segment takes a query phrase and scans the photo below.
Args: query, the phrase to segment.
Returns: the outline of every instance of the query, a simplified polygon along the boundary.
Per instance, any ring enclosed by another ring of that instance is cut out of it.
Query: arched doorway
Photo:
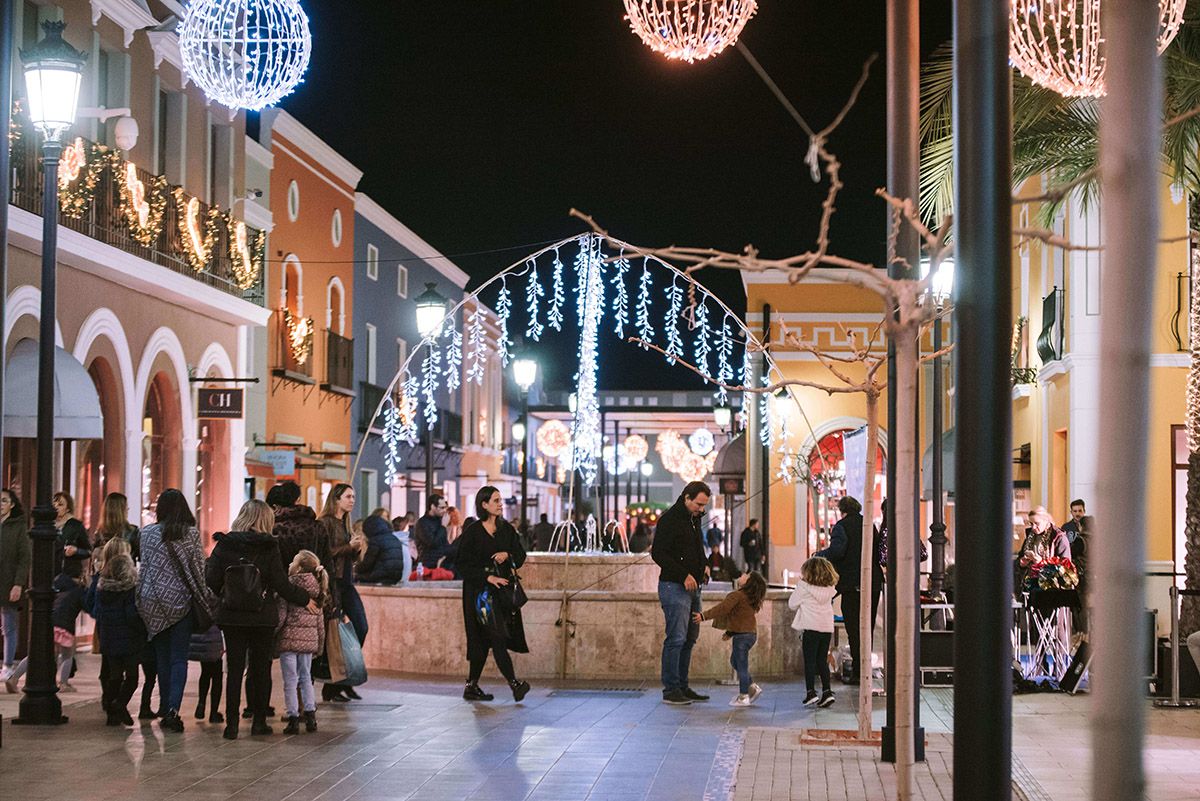
[[[807,544],[809,554],[826,546],[832,528],[841,516],[837,508],[838,501],[849,493],[848,478],[846,436],[862,429],[846,427],[833,430],[823,435],[810,450],[806,457],[808,468],[806,481],[807,493]],[[875,515],[879,513],[880,504],[886,493],[886,460],[883,447],[876,450],[875,481],[873,492]]]
[[[182,424],[178,393],[169,375],[164,372],[158,372],[151,381],[147,394],[143,418],[143,453],[142,488],[143,508],[142,519],[144,525],[154,521],[154,510],[157,499],[164,489],[181,486],[182,472]]]
[[[123,491],[124,445],[118,376],[109,361],[103,357],[97,357],[90,364],[87,371],[97,389],[103,418],[103,439],[82,441],[78,443],[76,457],[76,514],[90,532],[99,524],[103,499],[109,492]]]

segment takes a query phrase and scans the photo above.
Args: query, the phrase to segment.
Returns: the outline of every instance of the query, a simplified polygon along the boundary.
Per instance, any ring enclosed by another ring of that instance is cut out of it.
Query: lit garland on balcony
[[[232,216],[228,216],[230,253],[233,274],[236,285],[241,289],[245,290],[256,284],[261,273],[265,248],[265,236],[263,232],[257,231],[251,235],[245,222],[233,220]]]
[[[167,202],[167,182],[163,176],[151,176],[149,189],[138,176],[136,164],[129,162],[124,162],[114,154],[109,154],[114,172],[120,175],[121,209],[128,222],[130,233],[136,241],[145,246],[152,246],[160,235]]]
[[[219,210],[211,209],[204,215],[201,211],[201,205],[198,198],[187,196],[181,188],[176,188],[173,193],[175,197],[179,227],[182,233],[183,247],[192,268],[197,272],[205,271],[211,258],[221,216]],[[237,256],[232,257],[237,261]]]
[[[61,158],[58,180],[60,210],[64,215],[73,219],[80,219],[92,203],[98,181],[105,168],[105,160],[96,146],[77,137],[72,144],[64,148]]]
[[[299,317],[284,309],[284,321],[287,332],[289,347],[297,364],[304,366],[312,352],[314,332],[314,326],[312,318]]]
[[[1035,83],[1067,97],[1098,97],[1105,94],[1104,75],[1106,60],[1103,52],[1104,40],[1101,29],[1101,0],[1013,0],[1010,15],[1010,60],[1013,66]],[[1187,0],[1159,0],[1160,18],[1158,48],[1160,54],[1175,37],[1182,22]]]
[[[715,56],[734,43],[757,9],[756,0],[624,0],[626,16],[634,33],[652,50],[670,59],[692,62]]]

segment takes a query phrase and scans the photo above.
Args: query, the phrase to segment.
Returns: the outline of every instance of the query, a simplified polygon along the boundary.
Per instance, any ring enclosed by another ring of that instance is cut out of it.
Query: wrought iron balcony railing
[[[326,379],[321,388],[343,394],[354,395],[353,356],[353,340],[339,335],[331,331],[326,331]]]

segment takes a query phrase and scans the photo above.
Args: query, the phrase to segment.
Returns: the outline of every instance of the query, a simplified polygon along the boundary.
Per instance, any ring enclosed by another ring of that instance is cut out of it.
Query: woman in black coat
[[[279,625],[276,596],[298,606],[307,606],[313,614],[321,611],[306,591],[290,582],[282,562],[278,544],[273,537],[274,515],[270,507],[260,500],[250,500],[244,504],[229,533],[219,537],[206,565],[206,583],[219,598],[214,620],[224,634],[227,655],[226,726],[223,735],[226,739],[237,739],[243,675],[249,658],[248,701],[253,713],[252,735],[265,735],[273,733],[266,720],[275,629]]]
[[[520,702],[530,690],[529,683],[516,679],[509,651],[528,653],[520,610],[512,604],[512,575],[525,562],[525,553],[515,529],[500,516],[503,509],[503,497],[495,487],[485,486],[477,493],[475,501],[476,514],[479,519],[466,528],[458,541],[458,565],[463,581],[463,609],[470,671],[463,696],[466,701],[491,701],[494,696],[479,689],[478,682],[490,650],[497,666],[510,685],[515,701]],[[480,594],[487,590],[491,600],[487,624],[481,622],[479,608]]]

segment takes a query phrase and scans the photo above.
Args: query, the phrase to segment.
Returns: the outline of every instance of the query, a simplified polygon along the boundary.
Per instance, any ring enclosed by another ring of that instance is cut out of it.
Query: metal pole
[[[935,355],[933,359],[932,402],[932,488],[933,510],[930,534],[931,569],[929,580],[929,589],[931,596],[936,596],[943,592],[945,569],[945,547],[947,540],[945,533],[943,491],[943,382],[941,356]],[[936,355],[942,349],[942,322],[940,311],[933,328],[933,349]]]
[[[614,469],[612,477],[612,501],[613,505],[610,519],[615,522],[619,522],[621,518],[620,503],[620,488],[619,473],[621,461],[619,451],[620,444],[619,421],[615,419],[613,420],[614,452]]]
[[[631,463],[629,472],[627,472],[627,478],[625,492],[625,497],[626,501],[623,514],[623,519],[627,537],[632,534],[631,518],[628,513],[628,509],[632,503],[632,483],[634,470],[640,474],[639,465]],[[627,438],[632,435],[632,429],[627,427]]]
[[[771,569],[770,503],[771,472],[770,468],[771,450],[769,443],[760,447],[761,459],[761,495],[762,515],[761,528],[763,565],[760,569],[768,582]],[[771,304],[762,304],[763,330],[762,341],[765,348],[769,348],[771,341]],[[769,367],[765,350],[762,356],[762,377],[765,384],[769,379]]]
[[[66,722],[56,684],[52,618],[54,555],[57,533],[54,525],[55,513],[51,505],[54,476],[54,421],[56,285],[56,264],[58,207],[57,176],[61,143],[47,139],[43,145],[43,219],[39,337],[36,503],[32,513],[35,523],[32,533],[33,549],[30,638],[28,672],[16,722],[24,724],[60,724]]]
[[[1011,390],[1008,366],[1011,329],[1011,153],[1010,76],[1008,62],[1009,3],[1005,0],[956,0],[954,15],[955,236],[957,264],[965,266],[956,274],[956,361],[961,380],[956,383],[956,507],[972,510],[972,535],[956,541],[957,586],[968,590],[956,593],[954,711],[953,796],[956,801],[1008,801],[1012,798],[1011,571]]]
[[[7,283],[7,260],[9,213],[9,205],[11,198],[11,168],[7,134],[11,126],[13,41],[15,33],[15,4],[13,0],[0,0],[0,130],[5,137],[4,146],[0,146],[0,483],[3,483],[4,447],[4,417],[2,412],[4,395],[4,374],[7,357],[6,318]]]
[[[895,0],[888,4],[886,27],[887,93],[887,187],[892,196],[916,200],[919,194],[919,0]],[[891,542],[888,552],[885,613],[886,619],[885,668],[886,721],[882,731],[881,759],[887,762],[895,762],[896,742],[895,632],[902,628],[897,625],[898,591],[919,593],[919,587],[900,587],[896,579],[899,569],[895,559],[899,549]],[[889,464],[886,477],[888,509],[884,523],[891,538],[896,536],[895,512],[898,492],[920,492],[919,448],[914,488],[898,488],[895,479],[895,461],[898,449],[895,387],[899,386],[894,344],[888,340],[887,444]],[[920,258],[920,242],[917,232],[910,226],[901,226],[895,236],[895,259],[889,260],[888,271],[891,278],[915,278],[903,265],[918,265]],[[924,761],[924,732],[920,726],[919,671],[914,670],[914,759]],[[915,421],[919,428],[919,406],[914,399]],[[873,590],[864,594],[865,604],[873,601]],[[887,233],[892,237],[892,227],[889,215]],[[913,504],[918,516],[920,506]],[[919,654],[916,642],[913,654]]]
[[[1148,458],[1152,324],[1156,270],[1145,267],[1156,264],[1160,201],[1158,180],[1162,145],[1162,73],[1156,45],[1158,16],[1152,0],[1114,0],[1106,4],[1102,23],[1107,49],[1107,94],[1100,106],[1100,174],[1104,200],[1101,237],[1105,247],[1105,265],[1100,278],[1101,350],[1100,386],[1121,388],[1110,400],[1100,405],[1100,438],[1097,460],[1097,532],[1089,541],[1096,544],[1097,604],[1094,647],[1096,652],[1092,709],[1092,798],[1100,801],[1144,797],[1145,662],[1144,565],[1146,558],[1146,482],[1133,478],[1148,475]]]
[[[528,497],[527,492],[529,465],[529,446],[531,426],[531,421],[529,415],[529,392],[525,390],[522,394],[522,411],[525,427],[521,451],[522,455],[521,474],[520,512],[518,518],[524,534],[528,537],[527,502]]]
[[[426,436],[425,461],[425,485],[426,511],[428,511],[429,502],[433,493],[434,481],[433,456],[434,452],[433,438],[434,434],[433,429],[427,427],[425,432]]]

